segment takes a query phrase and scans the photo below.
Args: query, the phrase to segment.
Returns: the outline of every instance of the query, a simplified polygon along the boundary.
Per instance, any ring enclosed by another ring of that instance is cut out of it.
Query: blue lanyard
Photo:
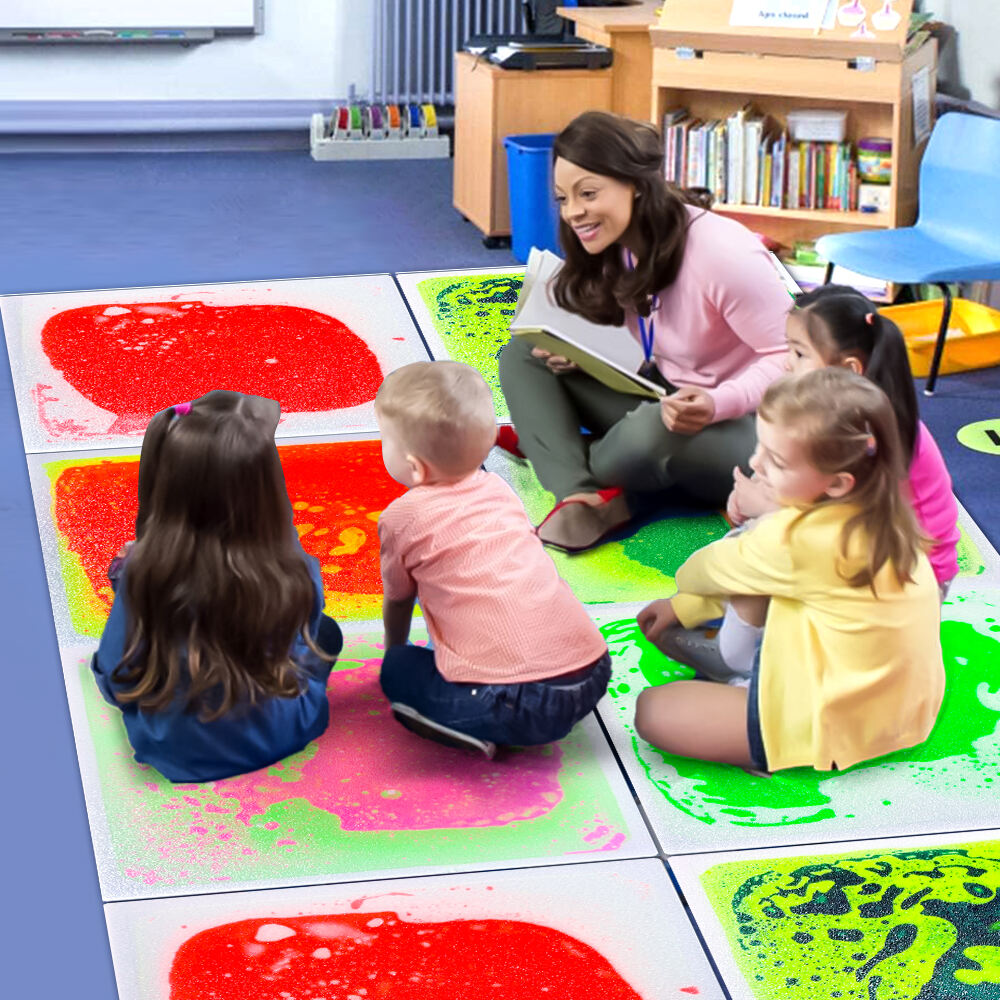
[[[638,319],[641,342],[645,360],[648,364],[652,359],[654,338],[655,334],[655,322],[651,314],[648,324],[648,330],[646,319],[639,314]],[[658,308],[658,304],[654,296],[652,309]]]
[[[652,295],[650,305],[650,315],[648,321],[642,315],[638,315],[638,321],[641,343],[646,363],[650,363],[652,359],[655,334],[655,320],[652,314],[659,309],[659,301],[658,296]],[[634,270],[634,259],[632,253],[628,250],[627,255],[628,266],[630,270]]]

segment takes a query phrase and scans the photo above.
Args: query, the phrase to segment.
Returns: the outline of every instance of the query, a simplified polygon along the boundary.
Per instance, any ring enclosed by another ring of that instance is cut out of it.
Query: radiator
[[[370,100],[384,103],[425,102],[443,105],[454,104],[453,59],[470,34],[519,33],[524,32],[521,0],[376,0]]]

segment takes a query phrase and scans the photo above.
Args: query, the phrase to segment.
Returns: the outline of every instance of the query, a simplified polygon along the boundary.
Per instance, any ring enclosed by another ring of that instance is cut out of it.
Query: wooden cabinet
[[[912,52],[907,50],[906,31],[913,0],[897,0],[892,9],[901,16],[892,30],[874,30],[875,16],[884,6],[882,0],[860,0],[867,11],[865,34],[857,37],[858,27],[841,25],[829,30],[739,28],[728,25],[732,0],[669,0],[651,34],[653,49],[653,120],[660,124],[666,111],[682,106],[702,120],[723,119],[749,102],[783,126],[789,111],[816,107],[847,110],[847,139],[855,143],[865,137],[891,138],[893,146],[893,171],[888,212],[870,213],[716,204],[716,211],[733,217],[784,245],[830,232],[911,225],[916,218],[918,169],[926,138],[914,141],[912,90],[914,76],[926,72],[932,112],[936,78],[936,43],[930,38]]]
[[[503,140],[507,135],[558,132],[578,114],[591,109],[610,110],[612,86],[611,70],[505,70],[465,52],[456,54],[455,81],[456,92],[453,206],[489,237],[510,234],[507,165]]]
[[[649,30],[656,22],[656,9],[662,4],[662,0],[644,0],[640,3],[625,7],[561,7],[556,10],[562,17],[574,23],[576,35],[580,38],[611,49],[613,54],[611,111],[640,120],[648,120],[651,114],[650,97],[650,83],[652,71],[652,49]]]

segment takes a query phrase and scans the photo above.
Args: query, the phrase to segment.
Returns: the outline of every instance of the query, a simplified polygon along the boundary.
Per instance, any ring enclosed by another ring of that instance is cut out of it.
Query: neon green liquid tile
[[[1000,842],[978,842],[923,849],[868,850],[845,854],[759,859],[716,865],[702,874],[701,883],[725,931],[735,960],[758,1000],[828,1000],[996,1000],[1000,995]]]
[[[853,819],[866,811],[893,808],[894,798],[903,803],[907,790],[938,793],[961,808],[961,802],[973,799],[980,804],[1000,787],[1000,741],[996,732],[1000,718],[1000,636],[996,600],[977,596],[959,596],[945,604],[942,641],[947,679],[945,697],[935,726],[925,743],[832,774],[802,767],[780,771],[768,777],[758,777],[731,766],[671,756],[642,741],[634,731],[635,701],[641,688],[691,676],[692,672],[669,661],[643,639],[634,620],[613,621],[602,626],[613,657],[614,671],[609,691],[617,721],[628,733],[635,758],[648,780],[670,806],[703,823],[758,827],[821,823],[832,818]],[[862,792],[854,775],[883,774],[884,781],[866,781]],[[873,788],[893,789],[875,801]]]
[[[509,338],[509,326],[522,285],[522,278],[520,274],[434,277],[418,283],[420,294],[430,313],[434,327],[452,359],[472,366],[480,372],[493,392],[497,417],[506,418],[507,408],[500,388],[497,357]]]

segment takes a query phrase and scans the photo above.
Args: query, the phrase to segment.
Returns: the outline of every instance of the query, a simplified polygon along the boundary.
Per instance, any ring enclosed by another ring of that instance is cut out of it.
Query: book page
[[[532,249],[529,259],[522,289],[511,325],[512,332],[525,329],[549,330],[567,341],[574,342],[593,354],[630,373],[636,373],[644,361],[642,350],[626,326],[599,325],[561,309],[554,301],[550,287],[551,280],[562,266],[562,260],[551,252]]]

